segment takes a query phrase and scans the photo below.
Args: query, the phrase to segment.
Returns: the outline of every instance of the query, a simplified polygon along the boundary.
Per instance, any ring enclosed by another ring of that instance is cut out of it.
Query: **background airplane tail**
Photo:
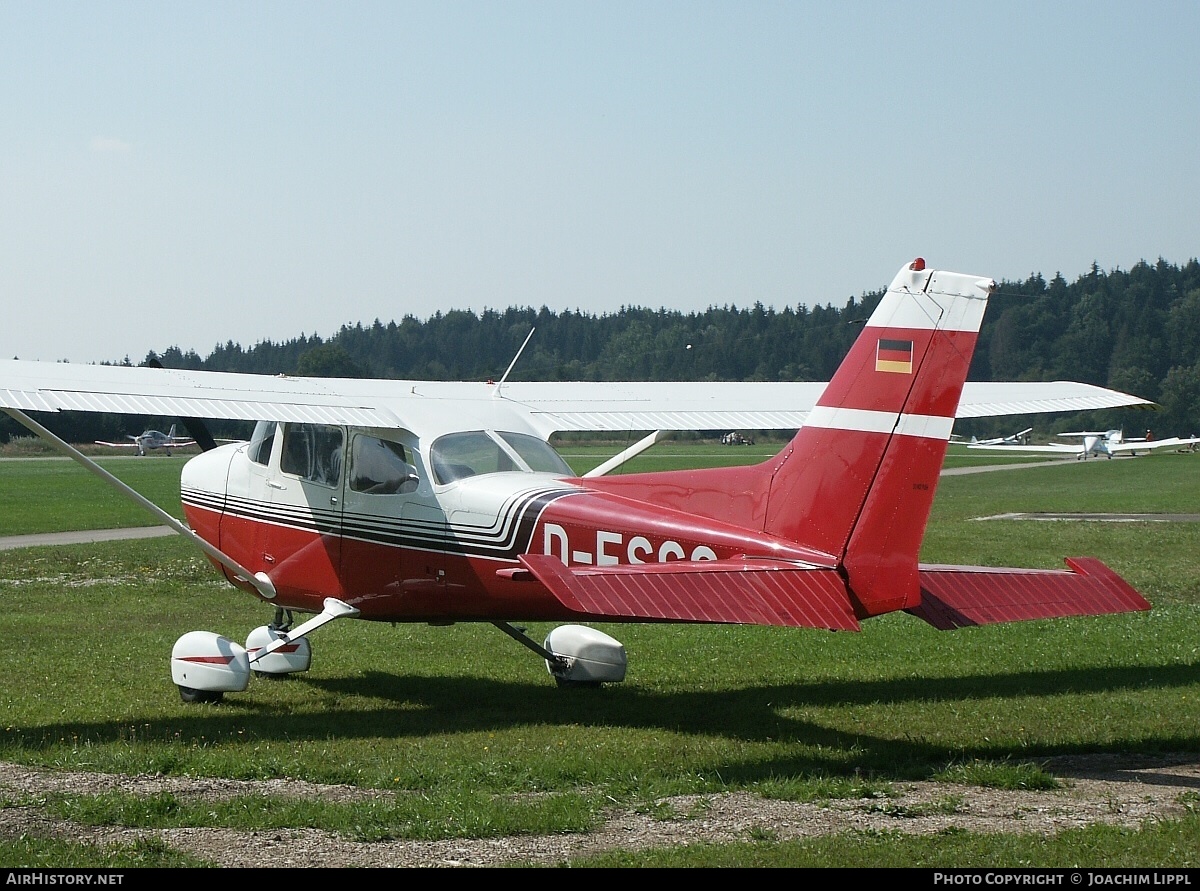
[[[993,281],[975,276],[928,270],[920,258],[900,270],[862,332],[794,439],[776,460],[769,491],[765,530],[839,558],[851,590],[865,616],[917,606],[921,597],[917,560],[953,423]]]

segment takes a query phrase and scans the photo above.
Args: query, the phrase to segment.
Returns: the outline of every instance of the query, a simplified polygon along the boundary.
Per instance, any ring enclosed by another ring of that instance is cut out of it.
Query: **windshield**
[[[432,444],[430,453],[433,472],[438,482],[444,484],[467,477],[495,472],[546,472],[569,476],[574,475],[567,464],[547,443],[533,436],[508,432],[494,434],[488,431],[473,431],[450,434],[439,438]]]
[[[498,436],[515,450],[531,471],[570,475],[574,475],[573,472],[557,452],[541,439],[530,435],[508,432],[498,432]]]

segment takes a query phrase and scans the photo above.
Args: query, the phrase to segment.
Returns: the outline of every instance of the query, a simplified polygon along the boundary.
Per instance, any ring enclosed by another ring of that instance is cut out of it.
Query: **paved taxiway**
[[[151,538],[177,534],[175,530],[167,526],[154,526],[117,529],[108,529],[10,536],[0,537],[0,550],[49,545],[75,544],[117,540]]]

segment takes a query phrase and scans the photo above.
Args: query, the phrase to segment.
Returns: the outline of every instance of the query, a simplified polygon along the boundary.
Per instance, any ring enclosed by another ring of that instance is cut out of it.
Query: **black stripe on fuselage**
[[[537,520],[547,505],[559,498],[580,493],[576,488],[539,488],[516,493],[503,504],[494,522],[486,526],[442,521],[432,518],[405,518],[267,502],[233,496],[222,497],[194,489],[183,490],[182,497],[185,504],[247,520],[309,531],[315,534],[328,534],[386,546],[412,548],[432,552],[513,560],[528,549]]]

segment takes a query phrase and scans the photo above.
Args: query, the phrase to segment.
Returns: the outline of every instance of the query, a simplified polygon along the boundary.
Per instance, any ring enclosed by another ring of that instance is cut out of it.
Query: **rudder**
[[[849,587],[865,616],[914,606],[921,601],[917,559],[953,423],[993,281],[975,276],[928,270],[920,258],[901,269],[793,441],[781,455],[771,483],[765,530],[839,557]]]

